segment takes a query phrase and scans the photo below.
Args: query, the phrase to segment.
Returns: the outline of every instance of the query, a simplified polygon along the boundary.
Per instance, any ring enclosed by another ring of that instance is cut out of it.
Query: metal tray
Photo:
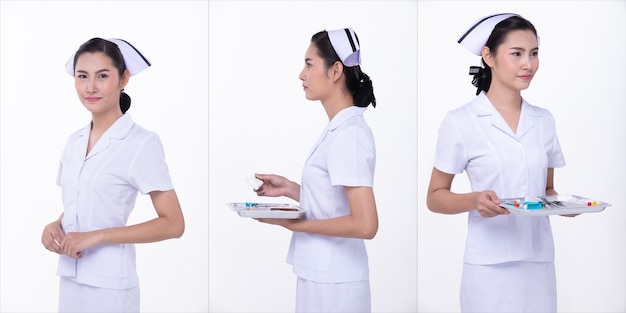
[[[500,206],[508,210],[512,213],[537,216],[554,215],[576,214],[598,212],[602,211],[611,204],[593,199],[575,195],[555,195],[551,196],[547,196],[528,198],[518,198],[500,199]],[[538,201],[541,205],[536,205]]]
[[[240,202],[227,203],[232,210],[237,212],[241,217],[260,218],[268,218],[291,219],[300,219],[306,211],[293,204],[277,203],[262,203]]]

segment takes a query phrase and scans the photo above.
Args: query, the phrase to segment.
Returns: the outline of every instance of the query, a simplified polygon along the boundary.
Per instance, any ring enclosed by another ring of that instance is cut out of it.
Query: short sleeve
[[[372,187],[375,164],[375,147],[371,131],[355,125],[342,129],[335,130],[340,132],[335,139],[329,152],[327,160],[329,176],[333,186],[363,186]]]
[[[547,116],[548,121],[553,134],[552,142],[552,146],[548,156],[548,168],[555,168],[564,167],[566,164],[565,160],[556,131],[556,123],[554,117],[548,110],[544,110]]]
[[[75,140],[76,139],[75,134],[71,134],[73,135],[69,136],[63,149],[59,160],[59,164],[57,170],[56,185],[60,187],[61,185],[62,187],[62,181],[64,170],[64,166],[63,164],[68,162],[71,157],[71,152],[74,148]]]
[[[63,171],[63,165],[60,161],[59,164],[57,171],[56,185],[59,186],[61,186],[61,179]]]
[[[154,133],[150,133],[145,139],[140,146],[133,160],[129,169],[129,181],[140,193],[145,195],[153,191],[163,191],[172,190],[173,186],[165,159],[164,150],[159,137]]]
[[[442,122],[439,129],[434,162],[434,167],[443,172],[450,174],[461,174],[466,167],[468,161],[463,142],[457,127],[455,119],[452,113],[448,113]]]

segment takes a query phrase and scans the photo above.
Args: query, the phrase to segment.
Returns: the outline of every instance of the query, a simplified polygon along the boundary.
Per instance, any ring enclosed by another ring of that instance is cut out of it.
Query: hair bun
[[[488,91],[491,82],[490,75],[490,70],[488,67],[484,68],[479,66],[470,66],[469,75],[473,75],[472,86],[477,87],[476,96],[482,91],[480,90]]]
[[[376,100],[374,95],[372,82],[369,76],[362,72],[361,75],[361,79],[359,82],[358,91],[355,95],[355,104],[360,107],[367,107],[371,103],[373,107],[376,107]]]
[[[120,108],[123,114],[130,108],[131,103],[131,99],[129,95],[122,91],[120,95]]]

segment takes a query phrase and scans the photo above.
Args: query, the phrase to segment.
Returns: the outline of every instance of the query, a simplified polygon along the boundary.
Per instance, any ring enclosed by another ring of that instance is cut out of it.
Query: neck
[[[487,96],[490,101],[497,109],[516,110],[522,109],[521,108],[522,99],[520,90],[513,90],[501,88],[490,88],[488,92],[487,91]]]
[[[102,132],[109,128],[113,123],[123,115],[121,111],[117,111],[109,112],[101,114],[92,114],[92,124],[91,129],[94,131],[100,131]]]
[[[339,112],[344,109],[350,107],[354,105],[353,96],[346,91],[342,92],[341,91],[337,93],[328,97],[328,98],[321,100],[323,106],[327,114],[329,121]]]

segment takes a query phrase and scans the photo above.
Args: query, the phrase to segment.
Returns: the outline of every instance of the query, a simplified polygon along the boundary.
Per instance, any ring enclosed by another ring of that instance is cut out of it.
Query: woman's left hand
[[[98,244],[98,237],[96,232],[71,232],[66,234],[60,244],[61,251],[65,254],[73,258],[82,258],[82,251]]]

